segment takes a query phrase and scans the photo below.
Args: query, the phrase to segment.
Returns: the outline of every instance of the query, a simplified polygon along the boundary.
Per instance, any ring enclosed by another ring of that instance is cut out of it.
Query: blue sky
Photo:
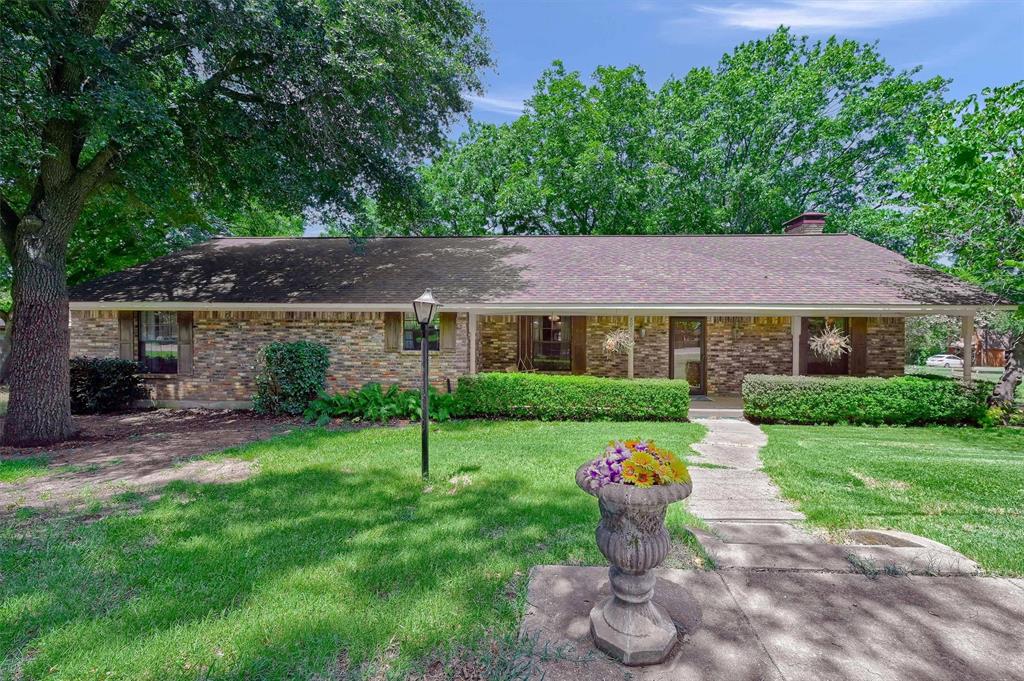
[[[1024,79],[1024,0],[707,0],[690,2],[663,0],[477,0],[476,5],[485,15],[497,65],[485,78],[487,90],[483,97],[474,97],[473,118],[499,123],[515,118],[543,69],[558,58],[570,69],[589,75],[598,65],[638,65],[646,71],[649,84],[656,87],[669,75],[683,75],[693,66],[712,65],[739,43],[766,35],[781,23],[817,39],[834,34],[864,42],[878,41],[881,53],[895,68],[923,67],[922,76],[942,75],[953,80],[949,93],[958,99],[987,87]],[[452,131],[453,136],[465,128],[461,125]]]

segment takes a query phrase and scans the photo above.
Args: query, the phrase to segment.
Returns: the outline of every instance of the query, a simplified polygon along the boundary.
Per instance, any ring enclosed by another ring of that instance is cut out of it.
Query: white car
[[[925,366],[934,367],[959,368],[963,368],[963,359],[955,355],[943,354],[939,354],[927,358]]]

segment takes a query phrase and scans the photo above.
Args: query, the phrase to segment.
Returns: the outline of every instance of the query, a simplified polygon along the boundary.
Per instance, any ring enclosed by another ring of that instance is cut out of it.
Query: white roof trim
[[[523,314],[560,314],[672,316],[819,316],[828,315],[859,316],[894,316],[940,314],[953,315],[973,314],[982,309],[1017,310],[1017,305],[922,305],[916,304],[894,305],[737,305],[707,304],[702,305],[600,304],[560,304],[556,303],[504,304],[487,303],[441,305],[447,311],[502,315]],[[70,310],[136,310],[298,311],[372,312],[411,310],[411,302],[406,306],[391,304],[294,303],[226,303],[170,302],[77,302],[70,302]]]

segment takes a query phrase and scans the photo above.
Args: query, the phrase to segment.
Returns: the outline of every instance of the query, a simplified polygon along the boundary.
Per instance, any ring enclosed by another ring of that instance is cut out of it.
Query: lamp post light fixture
[[[420,325],[421,333],[422,375],[421,404],[421,472],[424,480],[428,479],[429,471],[428,436],[429,426],[429,336],[428,329],[437,309],[442,306],[433,296],[431,290],[427,289],[420,297],[413,301],[413,307],[416,319]]]

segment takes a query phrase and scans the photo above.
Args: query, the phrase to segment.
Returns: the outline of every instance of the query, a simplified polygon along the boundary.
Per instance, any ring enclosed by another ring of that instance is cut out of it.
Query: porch
[[[589,309],[525,310],[518,314],[498,314],[468,311],[468,368],[471,375],[481,371],[517,371],[596,375],[601,377],[687,379],[696,395],[709,395],[715,400],[738,395],[745,374],[895,376],[904,372],[904,315],[885,310],[822,309],[807,310],[807,314],[748,314],[754,310],[718,311],[679,308],[666,314],[638,314],[645,311],[637,307],[636,314]],[[810,337],[826,324],[838,325],[850,338],[852,350],[833,364],[820,359],[809,347]],[[608,348],[609,336],[618,332],[634,339],[633,345],[618,352]],[[964,333],[973,333],[973,317],[964,317]],[[723,409],[737,409],[739,405],[720,403]]]

